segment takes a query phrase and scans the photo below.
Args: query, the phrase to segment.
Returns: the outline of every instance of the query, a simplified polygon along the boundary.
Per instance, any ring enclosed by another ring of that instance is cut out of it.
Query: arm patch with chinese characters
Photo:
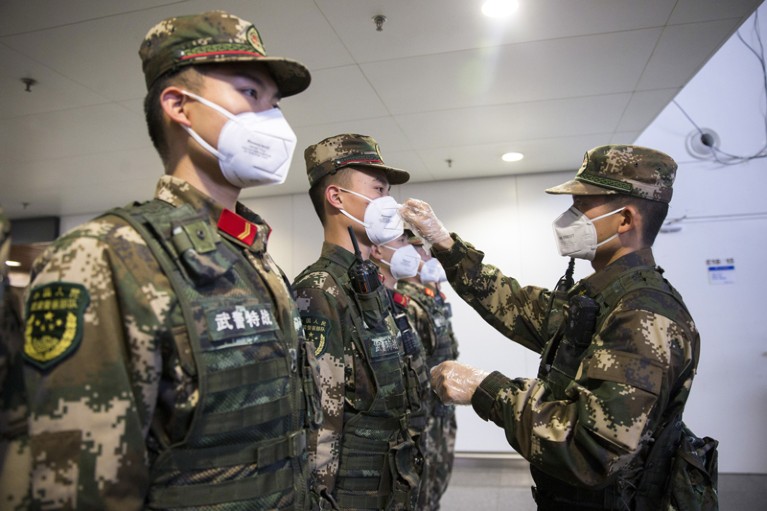
[[[32,289],[28,298],[24,337],[25,336],[23,356],[26,362],[42,370],[48,370],[76,351],[82,339],[84,323],[84,313],[91,299],[86,288],[79,284],[63,282],[53,282]]]
[[[317,315],[302,315],[301,317],[306,337],[310,341],[314,343],[315,349],[315,357],[319,357],[327,351],[327,341],[331,328],[331,321],[327,318]]]

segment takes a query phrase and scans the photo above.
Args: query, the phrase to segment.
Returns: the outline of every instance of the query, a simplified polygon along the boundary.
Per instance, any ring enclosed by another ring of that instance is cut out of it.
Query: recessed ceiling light
[[[508,152],[504,154],[501,157],[503,161],[508,162],[514,162],[522,160],[525,156],[521,153],[517,152]]]
[[[509,16],[517,10],[519,3],[517,0],[486,0],[483,4],[481,10],[484,15],[493,18],[501,18]]]
[[[9,260],[8,259],[5,263],[7,266],[12,267],[20,267],[21,265],[21,263],[17,261]]]

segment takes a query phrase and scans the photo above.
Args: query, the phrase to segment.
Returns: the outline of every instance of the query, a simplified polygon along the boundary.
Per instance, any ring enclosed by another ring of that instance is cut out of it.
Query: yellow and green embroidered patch
[[[307,340],[313,342],[315,347],[315,356],[319,357],[327,351],[327,340],[331,327],[331,323],[329,319],[325,317],[313,315],[306,315],[301,317]]]
[[[49,369],[75,351],[81,342],[83,333],[83,317],[90,300],[88,292],[85,287],[79,284],[56,282],[34,288],[30,293],[27,305],[28,314],[25,326],[25,339],[23,356],[27,362],[43,370]]]

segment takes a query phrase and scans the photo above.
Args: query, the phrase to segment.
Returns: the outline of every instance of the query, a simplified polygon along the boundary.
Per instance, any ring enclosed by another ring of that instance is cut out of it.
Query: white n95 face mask
[[[422,265],[419,275],[422,283],[438,283],[447,281],[446,273],[440,262],[435,258],[431,258]]]
[[[625,206],[595,218],[590,219],[576,208],[572,206],[552,223],[559,252],[563,256],[584,259],[590,261],[594,259],[597,248],[607,243],[617,237],[617,233],[598,243],[597,238],[597,232],[593,222],[597,221],[622,211]]]
[[[364,226],[369,239],[375,245],[383,245],[403,235],[404,231],[403,221],[398,212],[400,206],[393,197],[387,196],[371,199],[361,194],[348,189],[340,188],[343,191],[359,197],[369,202],[364,213],[364,221],[361,221],[350,214],[342,208],[339,211],[352,220]]]
[[[194,140],[209,152],[218,158],[221,170],[227,181],[233,185],[242,188],[261,185],[280,184],[285,181],[296,145],[297,139],[295,134],[279,109],[275,108],[261,112],[246,112],[235,115],[218,105],[202,97],[187,91],[181,91],[186,95],[215,110],[229,119],[220,132],[217,149],[211,146],[190,127],[182,126]]]
[[[414,277],[418,274],[418,269],[421,262],[421,256],[412,245],[406,245],[402,247],[396,248],[385,245],[381,245],[394,251],[389,262],[382,260],[383,263],[389,265],[392,276],[397,280]]]

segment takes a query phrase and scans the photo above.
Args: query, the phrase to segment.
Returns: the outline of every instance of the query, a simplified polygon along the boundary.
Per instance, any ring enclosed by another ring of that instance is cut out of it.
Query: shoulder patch
[[[325,317],[316,315],[301,315],[304,330],[307,340],[313,342],[315,347],[315,357],[319,357],[327,351],[327,339],[331,329],[331,323],[329,319]]]
[[[67,357],[77,349],[82,339],[84,320],[84,313],[90,301],[89,293],[85,287],[79,284],[56,282],[34,288],[30,293],[27,305],[28,315],[25,326],[23,358],[29,363],[42,370],[49,369]]]
[[[409,305],[410,299],[409,297],[403,294],[396,291],[394,291],[392,295],[393,297],[394,302],[401,306],[406,308]]]

